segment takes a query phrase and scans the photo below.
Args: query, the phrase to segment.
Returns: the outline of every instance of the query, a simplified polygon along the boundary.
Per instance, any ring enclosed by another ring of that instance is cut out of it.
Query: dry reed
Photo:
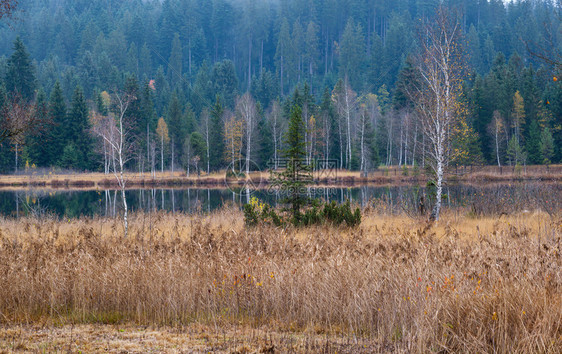
[[[544,214],[507,216],[500,220],[459,218],[446,214],[437,226],[429,227],[420,220],[367,213],[361,226],[354,230],[324,226],[297,230],[263,227],[245,230],[239,210],[224,209],[206,216],[158,214],[137,214],[131,220],[128,240],[122,237],[122,226],[118,219],[46,220],[28,219],[0,221],[0,324],[9,325],[47,321],[58,323],[129,323],[177,326],[199,323],[216,328],[236,324],[257,328],[265,326],[281,331],[292,331],[367,340],[381,348],[420,352],[434,351],[505,352],[562,352],[562,264],[560,240],[562,229],[560,219]]]

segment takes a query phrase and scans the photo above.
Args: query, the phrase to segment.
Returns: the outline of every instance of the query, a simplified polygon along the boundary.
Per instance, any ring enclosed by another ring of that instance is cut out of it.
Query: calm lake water
[[[532,211],[539,209],[555,214],[562,209],[562,186],[557,184],[536,183],[499,184],[478,186],[457,184],[445,187],[443,203],[445,208],[463,208],[476,214],[485,215],[497,215],[527,210]],[[68,218],[118,215],[123,211],[120,193],[113,190],[83,191],[23,190],[25,191],[0,191],[0,215],[8,217],[19,217],[27,215],[54,215]],[[247,202],[248,196],[226,189],[159,189],[127,190],[127,200],[130,210],[181,212],[194,213],[211,211],[228,204],[240,206]],[[424,186],[364,186],[348,188],[328,188],[310,189],[310,196],[340,202],[348,200],[363,207],[369,206],[392,213],[416,213],[419,207],[419,201],[423,195],[426,208],[430,207],[432,191]],[[262,190],[251,195],[274,204],[280,200],[281,196]]]

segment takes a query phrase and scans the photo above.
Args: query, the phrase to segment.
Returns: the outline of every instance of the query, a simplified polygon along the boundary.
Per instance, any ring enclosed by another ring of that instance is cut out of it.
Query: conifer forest
[[[446,146],[447,166],[489,165],[506,166],[561,163],[562,159],[562,29],[560,1],[544,0],[507,1],[493,0],[263,0],[98,0],[19,0],[15,12],[0,22],[0,104],[3,112],[12,112],[14,106],[34,111],[33,128],[1,140],[0,171],[11,174],[32,166],[77,171],[109,171],[112,160],[108,140],[117,130],[111,122],[122,115],[127,170],[149,172],[172,169],[210,172],[226,168],[234,158],[248,159],[263,167],[283,149],[283,140],[292,106],[300,106],[306,127],[307,158],[337,159],[340,168],[367,172],[383,166],[424,166],[430,153],[414,90],[420,80],[419,59],[426,39],[423,28],[435,23],[439,5],[458,27],[455,42],[459,76],[455,125],[451,123]],[[7,124],[16,120],[7,113],[1,116]]]

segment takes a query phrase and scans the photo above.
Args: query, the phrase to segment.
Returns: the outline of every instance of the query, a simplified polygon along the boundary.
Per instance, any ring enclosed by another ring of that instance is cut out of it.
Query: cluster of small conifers
[[[560,220],[541,215],[541,224],[532,229],[538,216],[503,217],[501,221],[490,219],[473,220],[443,215],[439,224],[428,227],[419,221],[405,217],[377,215],[364,211],[362,224],[354,228],[325,224],[304,228],[280,227],[259,223],[253,228],[245,227],[240,210],[228,209],[208,215],[135,214],[131,218],[128,238],[124,238],[120,219],[47,220],[29,219],[0,221],[0,323],[6,326],[22,323],[125,323],[179,326],[195,322],[219,326],[241,325],[302,333],[313,333],[371,342],[377,349],[415,352],[562,352],[562,269]],[[469,222],[478,224],[480,231],[468,234],[462,230]]]
[[[345,225],[349,227],[353,227],[358,226],[361,222],[361,210],[357,206],[354,211],[349,201],[342,204],[338,204],[334,201],[330,202],[322,202],[319,200],[312,200],[304,211],[299,210],[295,212],[288,210],[280,212],[266,203],[261,202],[258,198],[253,197],[248,204],[244,204],[244,218],[247,226],[255,226],[259,224],[263,224],[272,225],[277,227],[289,224],[302,227],[317,225],[328,224],[335,226]]]

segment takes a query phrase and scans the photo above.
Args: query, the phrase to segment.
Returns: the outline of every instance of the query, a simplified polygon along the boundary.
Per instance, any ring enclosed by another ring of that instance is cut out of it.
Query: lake
[[[558,184],[534,183],[521,183],[482,185],[471,185],[457,184],[444,187],[443,204],[445,208],[461,208],[478,215],[495,215],[540,209],[552,213],[558,212],[562,207],[562,186]],[[120,193],[114,190],[54,190],[29,189],[14,191],[0,191],[0,215],[7,217],[19,217],[29,215],[44,215],[48,214],[68,218],[106,216],[114,216],[121,213],[122,206]],[[209,212],[227,205],[241,206],[250,199],[244,192],[221,189],[185,188],[187,189],[143,189],[127,191],[127,201],[131,211],[158,211],[196,213]],[[311,197],[340,202],[348,200],[363,207],[369,206],[390,213],[404,213],[415,214],[418,210],[421,196],[424,196],[426,210],[431,207],[432,191],[424,186],[370,186],[312,188],[307,191]],[[277,204],[283,196],[263,189],[250,194],[272,204]]]

